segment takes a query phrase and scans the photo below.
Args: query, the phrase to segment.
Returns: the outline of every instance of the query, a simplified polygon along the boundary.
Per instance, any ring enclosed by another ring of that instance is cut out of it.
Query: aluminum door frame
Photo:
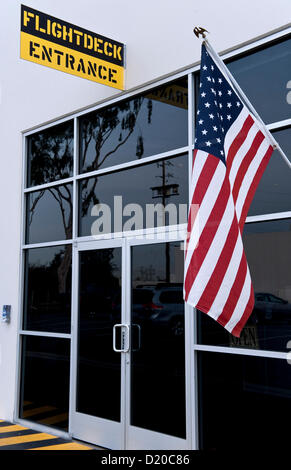
[[[125,274],[125,239],[108,239],[102,240],[86,242],[76,242],[73,247],[73,286],[74,290],[72,312],[72,343],[71,347],[72,361],[70,391],[70,434],[74,437],[101,447],[117,450],[123,450],[125,447],[125,389],[126,385],[125,380],[125,353],[119,353],[121,356],[121,382],[120,405],[120,422],[117,422],[81,413],[76,411],[77,397],[78,337],[79,293],[79,258],[80,252],[87,251],[93,251],[111,248],[121,248],[122,252],[121,257],[122,298],[121,305],[121,322],[125,323],[125,283],[126,279]]]
[[[136,427],[130,424],[130,407],[131,401],[130,372],[130,351],[127,355],[126,366],[126,387],[128,392],[126,395],[126,427],[125,448],[129,450],[187,450],[192,448],[192,430],[193,426],[192,417],[192,405],[193,394],[192,379],[193,361],[192,357],[193,345],[193,309],[185,303],[185,389],[186,411],[186,439],[184,439],[153,431]],[[131,247],[137,246],[179,241],[184,244],[185,236],[185,230],[178,229],[173,231],[161,231],[143,236],[133,237],[128,237],[125,249],[126,265],[126,291],[127,304],[125,321],[130,325],[131,319]]]

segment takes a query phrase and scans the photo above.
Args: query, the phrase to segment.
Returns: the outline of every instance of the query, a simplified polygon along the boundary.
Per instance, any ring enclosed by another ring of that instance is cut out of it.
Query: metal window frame
[[[21,388],[21,373],[22,337],[26,335],[42,336],[63,338],[71,341],[70,376],[70,392],[69,411],[72,407],[73,361],[75,351],[73,347],[73,332],[76,327],[73,323],[73,313],[71,317],[71,334],[29,331],[22,330],[24,287],[24,262],[25,254],[27,249],[71,244],[75,246],[80,243],[97,240],[93,237],[78,237],[78,184],[81,179],[133,167],[161,159],[188,152],[189,162],[189,182],[190,182],[192,162],[192,153],[194,146],[194,129],[195,89],[194,74],[200,69],[200,62],[198,61],[192,64],[174,72],[127,91],[122,92],[93,104],[57,118],[23,131],[22,160],[21,237],[20,256],[19,297],[17,335],[17,351],[15,384],[16,396],[14,412],[14,420],[25,425],[29,424],[34,429],[47,432],[52,429],[47,426],[24,420],[19,418],[19,408]],[[79,120],[83,115],[114,104],[175,80],[188,76],[188,146],[150,156],[140,160],[135,160],[89,173],[79,174],[78,170],[79,162]],[[73,119],[74,121],[74,143],[73,176],[68,178],[33,187],[27,187],[27,136]],[[66,183],[73,183],[73,232],[72,239],[30,244],[25,244],[26,216],[26,194],[38,190],[60,185]],[[199,449],[198,430],[198,387],[197,352],[203,351],[241,355],[256,356],[268,358],[286,359],[288,354],[274,351],[268,351],[205,345],[197,344],[197,316],[192,314],[194,309],[187,307],[186,312],[187,336],[186,371],[188,375],[187,392],[191,399],[190,407],[191,421],[189,433],[190,433],[193,449]],[[260,47],[270,45],[277,40],[284,40],[291,32],[291,24],[284,27],[236,46],[220,53],[223,60],[231,59],[254,52]],[[247,217],[246,223],[260,222],[290,218],[291,211],[257,215]],[[269,130],[279,130],[291,126],[291,118],[267,124]],[[74,255],[75,250],[72,250],[72,286],[76,282],[74,265],[76,261]],[[53,430],[58,436],[70,437],[70,422],[68,433],[57,430]],[[176,227],[164,227],[160,231],[169,232]],[[76,303],[73,299],[74,293],[72,288],[72,306]],[[133,237],[133,233],[125,235]]]

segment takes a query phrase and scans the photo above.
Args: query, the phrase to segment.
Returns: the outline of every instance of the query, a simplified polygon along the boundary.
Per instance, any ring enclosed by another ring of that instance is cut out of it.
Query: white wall
[[[0,10],[0,129],[1,148],[0,165],[0,211],[1,217],[0,246],[0,309],[4,303],[12,304],[12,320],[10,325],[0,324],[0,419],[12,420],[15,394],[16,340],[19,293],[20,224],[21,216],[21,173],[22,153],[21,131],[94,103],[119,92],[108,87],[25,61],[20,59],[20,0],[1,1]],[[240,2],[205,0],[201,1],[187,0],[149,0],[145,2],[130,0],[23,0],[24,4],[90,30],[123,42],[127,45],[127,62],[126,89],[131,88],[188,65],[199,60],[200,42],[194,36],[192,30],[195,25],[201,25],[211,32],[211,39],[218,52],[285,25],[291,16],[291,5],[289,0],[245,0]]]

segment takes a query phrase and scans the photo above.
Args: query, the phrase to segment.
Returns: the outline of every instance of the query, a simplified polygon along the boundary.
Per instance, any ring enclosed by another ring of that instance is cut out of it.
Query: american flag
[[[239,336],[253,309],[254,303],[254,292],[242,241],[242,233],[248,210],[259,182],[273,151],[273,144],[263,124],[258,120],[239,96],[232,82],[218,65],[218,61],[212,57],[210,50],[203,43],[202,48],[199,97],[195,134],[192,175],[190,191],[191,202],[189,211],[185,260],[184,293],[185,301],[210,316],[235,336]]]

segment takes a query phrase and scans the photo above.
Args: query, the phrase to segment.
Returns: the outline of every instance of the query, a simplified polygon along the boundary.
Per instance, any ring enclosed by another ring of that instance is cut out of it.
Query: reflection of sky
[[[291,39],[283,42],[241,58],[226,64],[246,95],[262,118],[267,123],[277,122],[291,117],[291,106],[287,103],[286,98],[288,90],[286,88],[287,83],[291,78]]]
[[[143,157],[154,155],[166,151],[185,146],[188,144],[187,129],[188,129],[187,118],[187,110],[168,104],[153,100],[151,123],[148,123],[148,110],[147,106],[148,100],[145,99],[139,112],[134,131],[130,137],[115,153],[110,155],[101,168],[122,163],[136,159],[136,148],[138,136],[142,136],[144,149]],[[108,151],[112,151],[119,142],[120,133],[122,132],[123,139],[128,135],[128,130],[121,131],[121,125],[119,125],[112,133],[109,140],[103,144],[99,161],[101,161]],[[86,161],[87,165],[92,163],[95,156],[95,141],[91,141],[88,149]],[[121,112],[120,121],[127,114]]]
[[[146,283],[162,281],[166,280],[166,243],[158,243],[156,244],[151,244],[132,248],[132,281],[138,285],[137,281]],[[174,282],[183,282],[184,253],[180,248],[180,242],[170,242],[169,245],[170,271],[170,280],[174,278]]]
[[[274,151],[267,167],[260,181],[258,188],[256,192],[248,214],[249,216],[254,215],[281,212],[291,210],[291,170],[281,156],[278,151]]]
[[[277,142],[281,147],[285,154],[291,162],[291,128],[281,130],[275,131],[272,133]]]

